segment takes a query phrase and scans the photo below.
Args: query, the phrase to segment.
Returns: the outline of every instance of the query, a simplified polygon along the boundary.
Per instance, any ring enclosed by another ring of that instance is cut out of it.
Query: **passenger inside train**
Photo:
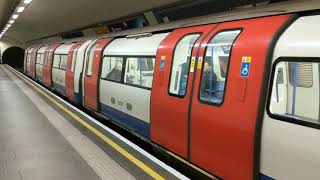
[[[118,61],[117,63],[116,61],[114,68],[107,74],[106,78],[110,80],[119,81],[121,80],[122,64],[122,63]]]

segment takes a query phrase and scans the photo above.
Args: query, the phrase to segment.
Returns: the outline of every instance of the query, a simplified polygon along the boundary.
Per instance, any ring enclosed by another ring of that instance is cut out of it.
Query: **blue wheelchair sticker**
[[[160,70],[164,70],[165,66],[165,57],[162,57],[160,63]]]
[[[250,72],[251,61],[251,57],[244,57],[242,58],[241,69],[240,76],[243,77],[248,77]]]

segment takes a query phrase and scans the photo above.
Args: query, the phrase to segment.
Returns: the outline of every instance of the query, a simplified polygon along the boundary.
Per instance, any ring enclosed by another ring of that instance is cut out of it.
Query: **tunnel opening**
[[[5,64],[7,64],[14,68],[19,70],[23,70],[24,62],[24,50],[22,48],[13,46],[15,47],[11,47],[5,50],[2,56],[2,62]]]

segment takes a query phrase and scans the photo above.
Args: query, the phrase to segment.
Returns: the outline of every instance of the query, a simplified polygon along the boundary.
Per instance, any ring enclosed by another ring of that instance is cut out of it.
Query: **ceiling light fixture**
[[[28,4],[31,3],[32,0],[24,0],[24,4]]]
[[[12,19],[17,19],[19,16],[20,15],[14,14],[12,17]]]
[[[32,1],[33,0],[21,0],[17,7],[16,8],[14,12],[15,12],[8,21],[8,22],[3,28],[1,33],[0,34],[0,40],[2,37],[6,32],[12,25],[19,16],[20,14],[21,13],[27,8]]]
[[[20,13],[24,11],[25,7],[19,7],[17,11],[18,12]]]

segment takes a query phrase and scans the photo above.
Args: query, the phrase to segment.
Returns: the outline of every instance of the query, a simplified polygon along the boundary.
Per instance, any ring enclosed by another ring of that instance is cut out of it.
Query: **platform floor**
[[[187,179],[187,178],[147,153],[119,137],[119,135],[109,131],[100,124],[94,121],[84,114],[79,112],[65,102],[46,91],[10,68],[0,64],[0,180],[7,180],[73,180],[124,179]]]

